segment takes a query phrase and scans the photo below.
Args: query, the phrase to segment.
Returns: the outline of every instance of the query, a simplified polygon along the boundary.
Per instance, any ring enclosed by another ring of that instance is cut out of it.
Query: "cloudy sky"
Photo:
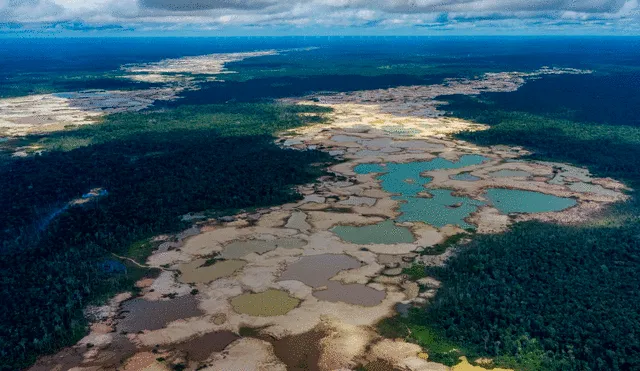
[[[281,35],[301,35],[328,34],[347,35],[386,34],[390,35],[473,34],[605,34],[640,35],[640,0],[0,0],[0,34],[124,34]]]

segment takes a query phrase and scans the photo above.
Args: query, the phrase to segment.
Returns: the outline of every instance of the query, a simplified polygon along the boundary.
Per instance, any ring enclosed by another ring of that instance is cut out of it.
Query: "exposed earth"
[[[322,104],[333,108],[330,122],[283,133],[278,143],[292,150],[320,149],[345,161],[328,168],[330,174],[299,188],[303,201],[212,220],[198,221],[195,227],[177,236],[158,236],[163,242],[145,263],[163,270],[157,279],[140,281],[141,295],[120,294],[104,307],[87,309],[95,318],[90,333],[76,345],[55,355],[41,358],[31,370],[169,370],[181,364],[188,370],[349,370],[361,365],[382,370],[450,370],[447,366],[433,363],[420,346],[397,339],[382,339],[375,331],[375,323],[396,313],[396,305],[425,306],[436,293],[440,283],[431,277],[412,282],[401,270],[414,264],[441,265],[456,251],[450,249],[440,256],[420,253],[457,233],[498,233],[517,221],[534,219],[564,223],[582,222],[607,205],[626,199],[625,186],[613,179],[593,178],[587,170],[564,164],[520,160],[527,150],[505,146],[481,147],[450,137],[461,130],[483,130],[483,126],[452,118],[438,117],[435,90],[462,94],[517,89],[528,78],[561,71],[548,69],[536,74],[492,74],[477,80],[457,81],[434,87],[409,87],[286,100],[300,104]],[[482,369],[462,359],[453,371]],[[574,69],[564,73],[583,73]]]

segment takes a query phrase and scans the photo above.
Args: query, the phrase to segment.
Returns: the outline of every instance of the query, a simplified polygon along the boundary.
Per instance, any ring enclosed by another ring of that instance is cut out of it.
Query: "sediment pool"
[[[319,299],[332,302],[342,302],[350,304],[365,306],[374,306],[380,304],[386,295],[384,291],[380,291],[361,284],[343,284],[337,281],[329,280],[339,272],[345,270],[358,268],[362,265],[357,259],[343,254],[321,254],[323,255],[306,256],[288,266],[279,279],[280,281],[289,280],[297,280],[315,289],[320,288],[320,290],[314,291],[313,296]]]
[[[296,280],[301,282],[310,287],[318,287],[326,285],[329,279],[334,276],[340,271],[350,269],[358,268],[362,265],[357,259],[343,254],[321,254],[323,255],[304,256],[297,261],[288,265],[286,270],[280,276],[279,281],[292,280]]]
[[[188,359],[194,361],[203,361],[210,357],[211,354],[215,352],[220,352],[235,340],[239,339],[239,336],[230,331],[218,331],[205,334],[176,345],[176,349],[184,351],[188,354]]]
[[[415,238],[409,229],[405,227],[398,226],[391,220],[387,220],[377,224],[361,226],[336,226],[331,230],[344,241],[356,244],[385,244],[408,243],[414,242]]]
[[[210,265],[207,265],[207,259],[198,259],[188,263],[182,264],[178,267],[181,273],[179,280],[184,283],[208,283],[220,278],[229,276],[238,270],[244,267],[247,263],[241,260],[231,260],[217,261]]]
[[[321,354],[321,341],[327,334],[316,330],[312,330],[302,334],[289,336],[276,340],[272,340],[274,348],[275,355],[287,365],[287,370],[294,371],[320,371],[319,362]]]
[[[313,296],[319,299],[332,302],[344,302],[344,303],[370,307],[380,304],[386,296],[385,291],[377,290],[362,284],[343,284],[337,281],[328,281],[325,290],[314,291]]]
[[[361,164],[355,167],[354,171],[359,174],[378,173],[385,173],[379,176],[383,190],[390,193],[400,194],[401,198],[414,196],[425,190],[424,185],[430,182],[431,178],[421,176],[422,172],[444,169],[452,169],[481,164],[490,159],[480,155],[465,155],[460,157],[456,163],[439,157],[429,161],[420,161],[405,163],[388,163],[383,166],[376,164]]]
[[[198,301],[193,295],[185,295],[174,299],[166,300],[151,301],[140,298],[131,299],[122,304],[122,310],[123,318],[119,320],[116,327],[117,331],[122,331],[132,333],[144,330],[155,330],[163,328],[169,323],[176,320],[186,318],[202,315],[203,313],[198,307]]]
[[[236,312],[253,316],[274,316],[283,315],[287,313],[298,306],[301,300],[291,297],[287,292],[273,289],[259,293],[246,293],[231,299],[231,304]]]

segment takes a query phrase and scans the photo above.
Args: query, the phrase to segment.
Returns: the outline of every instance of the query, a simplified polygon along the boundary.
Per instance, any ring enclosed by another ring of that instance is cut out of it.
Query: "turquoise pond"
[[[477,210],[478,207],[485,205],[484,202],[464,197],[453,196],[449,190],[436,189],[426,191],[432,196],[431,198],[421,197],[396,198],[407,202],[400,204],[399,211],[402,213],[396,220],[400,222],[411,221],[422,221],[433,226],[441,228],[449,224],[457,225],[463,228],[474,228],[474,226],[466,223],[464,219]]]
[[[514,213],[535,213],[560,211],[576,205],[576,200],[569,198],[565,198],[536,192],[510,189],[487,189],[486,196],[491,202],[500,212],[505,214]]]
[[[376,164],[361,164],[355,167],[354,171],[359,174],[378,173],[383,173],[379,177],[383,189],[388,192],[399,194],[403,197],[412,197],[425,190],[424,186],[430,182],[432,178],[420,176],[423,172],[436,170],[461,168],[480,164],[490,159],[483,156],[477,155],[464,155],[456,163],[439,157],[429,161],[422,161],[406,163],[389,163],[384,165]]]
[[[362,164],[355,167],[354,171],[359,174],[377,173],[384,191],[394,194],[393,199],[400,201],[399,210],[401,214],[394,222],[422,222],[439,228],[449,225],[456,225],[462,228],[475,228],[464,220],[484,205],[491,204],[504,214],[517,213],[534,213],[560,211],[575,205],[576,201],[570,198],[564,198],[537,192],[508,189],[487,189],[485,196],[490,202],[484,202],[466,197],[454,196],[450,190],[442,189],[430,189],[425,187],[433,179],[421,176],[425,171],[462,168],[483,163],[490,159],[479,155],[465,155],[455,162],[439,158],[428,161],[420,161],[408,163]],[[391,219],[374,225],[357,227],[351,226],[337,226],[331,230],[343,240],[358,244],[388,244],[414,242],[414,237],[408,228],[397,226]],[[465,172],[451,178],[462,180],[473,181],[477,178]]]
[[[445,190],[429,190],[424,187],[433,179],[420,176],[423,172],[435,170],[460,168],[480,164],[490,159],[479,155],[463,155],[458,161],[454,162],[441,158],[436,158],[432,160],[407,163],[369,164],[361,164],[355,167],[354,171],[359,174],[380,173],[379,179],[382,187],[386,192],[397,194],[394,199],[402,201],[399,211],[403,213],[396,221],[423,222],[438,227],[442,227],[448,224],[458,225],[463,228],[474,228],[463,220],[485,203],[465,197],[452,196],[451,191]],[[422,192],[429,195],[417,195]]]

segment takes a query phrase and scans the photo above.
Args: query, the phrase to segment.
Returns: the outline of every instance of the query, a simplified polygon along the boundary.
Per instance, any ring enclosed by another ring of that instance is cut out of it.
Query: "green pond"
[[[396,226],[392,220],[388,220],[374,225],[358,226],[337,226],[331,230],[343,240],[349,242],[357,244],[383,244],[410,243],[416,240],[409,229],[405,227]]]
[[[565,198],[536,192],[510,189],[496,189],[487,189],[486,195],[496,209],[505,214],[514,213],[536,213],[560,211],[576,205],[576,200],[569,198]]]
[[[433,179],[421,176],[424,172],[433,170],[462,168],[483,163],[490,159],[479,155],[463,155],[457,162],[453,162],[439,157],[429,161],[420,161],[407,163],[369,164],[361,164],[355,167],[354,171],[359,174],[380,173],[379,179],[382,187],[387,192],[397,194],[394,199],[401,201],[400,210],[402,214],[396,221],[423,222],[438,227],[442,227],[448,224],[458,225],[463,228],[473,228],[463,220],[485,203],[465,197],[452,196],[451,191],[445,190],[431,190],[424,187]],[[428,193],[430,197],[418,195],[422,192]]]
[[[239,296],[232,298],[230,302],[234,310],[239,313],[254,316],[275,316],[284,315],[298,306],[301,300],[290,296],[286,291],[270,289],[260,293],[245,293]]]

